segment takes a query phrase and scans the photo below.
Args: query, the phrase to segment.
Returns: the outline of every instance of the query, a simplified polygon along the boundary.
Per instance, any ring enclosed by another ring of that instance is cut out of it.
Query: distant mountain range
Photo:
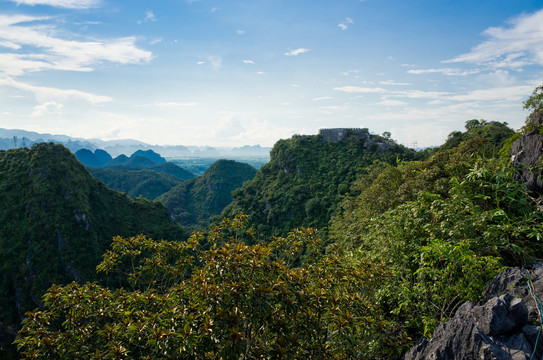
[[[4,129],[0,128],[0,150],[6,150],[14,148],[29,147],[35,143],[46,142],[52,142],[62,144],[74,153],[82,149],[87,149],[93,151],[100,149],[107,151],[111,156],[116,157],[122,154],[129,156],[139,150],[152,150],[168,158],[225,158],[256,157],[265,157],[269,158],[271,147],[263,147],[259,145],[235,147],[188,146],[178,145],[152,145],[140,141],[128,139],[110,140],[74,138],[69,136],[63,135],[42,134],[18,129]]]

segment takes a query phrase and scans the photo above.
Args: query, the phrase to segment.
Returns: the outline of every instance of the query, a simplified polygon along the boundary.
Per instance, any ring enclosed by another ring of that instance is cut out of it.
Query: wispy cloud
[[[247,60],[242,60],[243,63],[248,64],[254,64],[256,63],[252,60],[249,60],[245,59]]]
[[[472,91],[466,94],[451,96],[449,99],[459,101],[502,101],[519,102],[534,90],[532,85],[518,85],[520,86],[501,87]]]
[[[511,20],[509,27],[490,27],[482,33],[490,39],[472,48],[470,52],[460,55],[452,59],[444,61],[446,63],[471,63],[488,66],[494,68],[502,68],[521,69],[524,65],[534,64],[543,65],[543,9],[534,13],[522,15]]]
[[[0,73],[11,75],[21,75],[28,71],[39,71],[48,69],[78,71],[92,71],[94,65],[106,61],[123,64],[136,64],[151,60],[152,56],[151,52],[139,48],[135,45],[136,37],[130,37],[111,39],[95,39],[88,41],[66,40],[60,37],[63,31],[52,25],[44,26],[42,22],[50,19],[46,17],[35,17],[20,15],[0,15],[0,41],[5,44],[10,44],[9,48],[20,51],[16,53],[3,53],[0,57]],[[40,23],[33,26],[36,21]]]
[[[64,106],[63,104],[55,102],[56,101],[45,102],[44,104],[35,106],[33,111],[31,115],[33,117],[38,117],[49,114],[58,114]]]
[[[338,24],[338,28],[339,27],[343,30],[347,30],[349,26],[349,25],[353,23],[353,20],[350,18],[346,18],[343,22]]]
[[[465,70],[454,68],[435,68],[433,69],[412,69],[407,71],[407,73],[412,74],[418,75],[436,73],[440,73],[444,75],[451,76],[466,76],[476,74],[481,71],[477,69],[469,70]]]
[[[393,91],[389,92],[391,96],[408,98],[413,99],[440,99],[451,94],[448,92],[429,91],[415,90],[404,90],[402,91]]]
[[[284,53],[284,55],[289,56],[297,56],[301,54],[306,53],[310,51],[310,49],[304,48],[297,48],[299,49],[291,50],[290,50]]]
[[[217,56],[213,55],[215,56],[209,56],[207,60],[211,65],[212,69],[216,71],[222,68],[222,60],[223,60],[221,56]]]
[[[245,34],[245,30],[236,30],[236,33],[239,35],[244,35]]]
[[[346,76],[355,75],[360,73],[360,70],[349,70],[347,71],[341,73],[341,74]]]
[[[46,5],[56,7],[74,9],[85,9],[94,7],[99,6],[100,0],[8,0],[14,2],[18,5]]]
[[[393,80],[388,80],[384,81],[380,81],[379,84],[384,85],[402,86],[407,86],[412,85],[411,83],[397,82]]]
[[[335,87],[334,90],[350,93],[382,93],[386,92],[386,90],[382,88],[358,87],[360,86],[344,86],[340,87]]]
[[[153,12],[154,11],[148,10],[145,13],[145,21],[153,21],[151,22],[157,21],[156,17]]]
[[[408,104],[408,103],[403,101],[390,99],[385,99],[378,103],[379,105],[390,106],[403,106]]]
[[[197,102],[154,102],[154,103],[138,105],[136,106],[141,107],[147,107],[152,106],[165,108],[172,107],[194,107],[199,105],[199,103]]]
[[[334,99],[333,97],[327,96],[325,97],[318,97],[313,99],[313,101],[317,101],[330,100]]]
[[[29,92],[34,94],[39,101],[52,101],[72,99],[78,99],[86,101],[93,104],[112,101],[113,99],[108,96],[99,95],[72,89],[62,89],[47,87],[36,86],[16,81],[10,78],[0,79],[0,85],[12,87],[20,90]]]

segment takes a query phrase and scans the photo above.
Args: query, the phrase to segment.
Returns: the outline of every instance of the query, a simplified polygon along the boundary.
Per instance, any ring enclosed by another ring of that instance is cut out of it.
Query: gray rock
[[[507,292],[506,294],[491,299],[481,306],[476,307],[471,311],[474,317],[475,323],[483,333],[492,336],[497,336],[506,335],[520,328],[526,324],[528,320],[528,310],[526,305],[521,298],[516,298]]]
[[[540,316],[533,298],[527,288],[527,275],[531,276],[535,294],[541,299],[543,294],[543,268],[537,266],[530,272],[517,268],[508,269],[491,281],[485,293],[483,302],[476,305],[470,302],[464,303],[457,311],[454,317],[447,322],[439,325],[431,339],[423,338],[404,355],[404,360],[420,360],[424,359],[443,360],[476,359],[495,360],[530,360],[536,346],[534,358],[541,359],[543,355],[543,333],[538,336],[540,325]]]
[[[538,335],[540,330],[540,326],[534,325],[527,325],[522,328],[522,332],[523,332],[529,344],[531,345],[532,349],[536,346],[536,340],[537,344],[536,352],[534,358],[539,359],[543,358],[543,333],[539,335],[539,340]]]
[[[528,190],[539,195],[543,195],[543,179],[541,175],[543,174],[543,169],[534,168],[535,166],[540,165],[543,153],[543,135],[538,131],[543,123],[543,113],[538,113],[533,116],[528,123],[534,124],[536,129],[526,133],[512,144],[511,151],[511,163],[518,171],[517,180],[523,182]]]

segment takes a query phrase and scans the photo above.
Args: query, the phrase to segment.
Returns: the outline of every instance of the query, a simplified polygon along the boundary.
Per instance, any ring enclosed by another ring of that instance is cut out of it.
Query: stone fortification
[[[319,130],[319,135],[321,135],[325,141],[339,141],[344,139],[347,137],[351,136],[369,138],[369,132],[367,128],[326,128]]]

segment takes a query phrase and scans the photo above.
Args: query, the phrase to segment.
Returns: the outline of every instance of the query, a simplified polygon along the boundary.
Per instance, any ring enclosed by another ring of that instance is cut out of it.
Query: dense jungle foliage
[[[140,170],[127,168],[123,166],[117,166],[109,168],[88,168],[92,175],[103,182],[108,187],[114,190],[125,193],[130,197],[134,198],[140,196],[152,200],[165,193],[184,181],[172,175],[157,172],[153,170],[144,169]]]
[[[16,342],[23,358],[134,359],[397,359],[423,335],[430,336],[439,322],[447,320],[464,300],[478,301],[487,282],[507,265],[526,265],[543,257],[543,213],[522,184],[515,181],[515,172],[501,149],[510,148],[512,131],[504,124],[470,119],[463,134],[449,136],[450,144],[417,155],[399,147],[378,147],[382,140],[353,138],[327,144],[319,136],[295,137],[276,144],[270,164],[262,167],[254,179],[234,193],[234,203],[227,211],[242,210],[241,197],[256,201],[253,214],[232,216],[203,232],[196,232],[186,241],[165,241],[146,236],[116,236],[96,269],[102,275],[125,283],[122,289],[101,282],[73,283],[63,286],[53,285],[43,297],[43,307],[28,314]],[[323,226],[331,225],[324,239],[317,230],[301,226],[276,238],[268,233],[284,231],[275,220],[284,219],[291,224],[312,221],[309,214],[315,214]],[[317,195],[334,196],[334,211],[307,212],[307,201]],[[536,104],[533,111],[541,111],[541,87],[524,105]],[[271,188],[295,197],[289,204],[280,192],[272,199]],[[258,223],[262,210],[267,210],[264,225]],[[270,214],[272,204],[283,204]]]
[[[210,224],[214,216],[219,215],[224,208],[232,201],[232,191],[242,186],[244,182],[253,179],[256,173],[256,169],[246,163],[242,163],[230,160],[218,160],[209,167],[202,176],[188,180],[180,184],[158,197],[157,200],[163,202],[173,214],[178,222],[184,226],[202,229]]]
[[[233,201],[222,213],[222,217],[231,217],[242,212],[251,216],[251,223],[263,236],[285,235],[293,228],[302,226],[317,228],[326,236],[329,219],[335,214],[341,198],[348,193],[352,183],[376,160],[394,165],[399,160],[413,160],[417,156],[414,151],[375,135],[370,138],[354,135],[337,142],[325,142],[320,135],[304,136],[295,135],[290,139],[277,141],[270,154],[270,162],[261,167],[253,180],[245,183],[243,187],[233,192]]]
[[[35,144],[32,149],[23,148],[0,152],[0,241],[0,325],[17,325],[25,312],[41,304],[41,297],[52,284],[65,284],[71,281],[88,281],[97,279],[95,268],[104,252],[110,245],[114,235],[132,236],[141,232],[156,238],[177,239],[187,238],[188,234],[172,221],[163,205],[141,199],[133,200],[107,188],[87,171],[65,147],[49,143]]]

